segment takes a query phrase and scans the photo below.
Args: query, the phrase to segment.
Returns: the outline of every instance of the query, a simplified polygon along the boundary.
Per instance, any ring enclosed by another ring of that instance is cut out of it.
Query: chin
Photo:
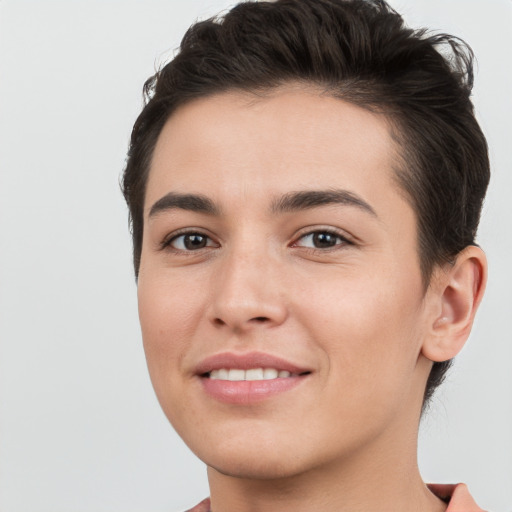
[[[228,456],[220,457],[213,457],[212,460],[202,459],[208,466],[221,474],[235,478],[255,480],[278,480],[290,478],[304,472],[304,469],[298,461],[292,461],[288,459],[276,461],[276,456],[267,456],[261,453],[256,456],[252,455],[238,454],[233,457]]]
[[[210,438],[203,437],[200,442],[194,443],[199,439],[186,439],[188,446],[206,465],[223,475],[241,479],[258,480],[284,480],[303,474],[320,467],[330,459],[330,454],[326,452],[321,442],[305,442],[304,438],[291,435],[281,436],[275,431],[273,437],[268,431],[257,436],[254,432],[246,436],[214,436]]]

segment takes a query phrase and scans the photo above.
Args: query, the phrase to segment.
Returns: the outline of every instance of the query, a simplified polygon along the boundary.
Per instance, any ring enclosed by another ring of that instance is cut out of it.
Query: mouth
[[[300,367],[286,360],[265,353],[249,353],[245,354],[223,353],[208,358],[201,362],[196,371],[196,375],[200,378],[203,389],[209,397],[226,403],[244,405],[262,401],[292,389],[302,382],[313,372],[309,369]]]
[[[272,380],[280,378],[292,378],[302,376],[311,373],[307,371],[302,373],[292,373],[286,370],[279,370],[275,368],[253,368],[245,370],[238,368],[220,368],[203,375],[203,377],[212,379],[213,380],[224,380],[233,382],[242,381],[259,381]]]

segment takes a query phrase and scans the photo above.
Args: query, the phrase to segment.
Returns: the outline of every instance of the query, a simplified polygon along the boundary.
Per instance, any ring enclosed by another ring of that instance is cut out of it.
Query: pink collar
[[[428,488],[437,496],[444,501],[450,504],[445,512],[485,512],[476,503],[470,494],[466,485],[461,483],[459,484],[428,484]]]
[[[449,504],[446,512],[486,512],[479,507],[471,496],[465,484],[428,484],[428,488],[438,497]],[[210,499],[207,498],[187,512],[210,512]]]

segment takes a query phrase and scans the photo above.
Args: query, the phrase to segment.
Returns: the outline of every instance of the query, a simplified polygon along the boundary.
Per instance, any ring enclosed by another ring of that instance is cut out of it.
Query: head
[[[185,34],[177,56],[145,83],[146,104],[134,127],[123,182],[123,191],[129,207],[133,239],[135,274],[139,273],[144,236],[147,187],[153,164],[155,149],[166,124],[184,107],[227,93],[264,101],[291,87],[315,92],[319,96],[355,106],[382,120],[395,147],[392,178],[399,193],[414,212],[415,228],[414,244],[423,290],[427,294],[437,269],[453,265],[459,255],[474,244],[482,204],[489,178],[489,166],[486,142],[475,118],[470,97],[472,85],[472,52],[462,41],[447,35],[430,35],[424,30],[415,31],[406,27],[400,16],[381,0],[313,0],[306,2],[294,0],[279,0],[275,2],[248,2],[239,4],[224,16],[196,23]],[[448,360],[434,362],[424,391],[423,405],[427,403],[450,365]]]

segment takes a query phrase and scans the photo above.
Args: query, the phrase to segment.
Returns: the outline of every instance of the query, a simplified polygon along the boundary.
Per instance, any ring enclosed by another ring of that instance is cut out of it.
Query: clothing
[[[210,500],[211,499],[207,498],[194,507],[186,512],[210,512]]]
[[[458,484],[454,485],[448,484],[429,484],[428,487],[438,497],[449,504],[446,512],[485,512],[475,502],[471,496],[465,484]],[[210,500],[207,498],[187,512],[210,512]]]
[[[428,486],[431,491],[442,500],[446,501],[450,504],[445,512],[486,512],[478,506],[470,494],[466,485],[462,484],[451,485],[449,484],[429,484]]]

